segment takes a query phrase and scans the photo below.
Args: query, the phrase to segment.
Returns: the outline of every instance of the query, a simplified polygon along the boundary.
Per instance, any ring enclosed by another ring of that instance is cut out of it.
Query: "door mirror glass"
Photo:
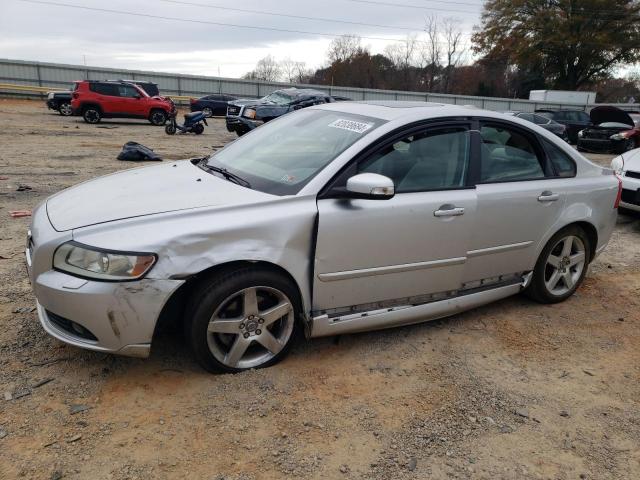
[[[361,173],[352,177],[347,180],[346,190],[356,198],[378,199],[382,200],[392,198],[395,194],[395,188],[392,180],[386,176],[374,173]]]

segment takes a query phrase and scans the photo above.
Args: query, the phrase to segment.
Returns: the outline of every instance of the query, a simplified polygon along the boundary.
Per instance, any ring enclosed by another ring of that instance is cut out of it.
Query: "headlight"
[[[627,138],[627,136],[623,133],[619,133],[609,136],[610,140],[623,140]]]
[[[580,130],[577,135],[578,135],[579,138],[582,138],[584,135],[584,130]]]
[[[245,109],[243,115],[244,116],[247,118],[254,119],[256,116],[256,110],[252,109]]]
[[[156,260],[155,254],[143,253],[119,252],[102,250],[73,242],[69,242],[59,246],[54,255],[53,268],[76,276],[105,281],[123,281],[140,279],[151,269]]]
[[[622,156],[619,156],[614,158],[611,162],[611,167],[615,172],[615,173],[619,175],[620,174],[624,171],[624,160]]]

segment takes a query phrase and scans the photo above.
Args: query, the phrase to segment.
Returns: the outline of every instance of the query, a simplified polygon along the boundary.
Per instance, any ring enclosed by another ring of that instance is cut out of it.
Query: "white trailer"
[[[596,99],[596,92],[576,91],[548,90],[532,90],[530,93],[529,99],[534,101],[567,104],[578,104],[583,105],[590,104],[594,104]]]

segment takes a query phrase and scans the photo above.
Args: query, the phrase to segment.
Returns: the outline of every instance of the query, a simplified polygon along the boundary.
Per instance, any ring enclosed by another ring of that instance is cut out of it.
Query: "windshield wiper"
[[[203,169],[208,170],[219,174],[223,176],[226,180],[231,181],[239,185],[243,186],[247,188],[251,188],[251,184],[245,179],[235,174],[230,172],[226,169],[221,167],[214,166],[207,163],[208,158],[204,157],[198,165]]]

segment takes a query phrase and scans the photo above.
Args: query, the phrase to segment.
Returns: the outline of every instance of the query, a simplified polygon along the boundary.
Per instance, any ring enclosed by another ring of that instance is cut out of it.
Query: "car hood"
[[[629,171],[640,172],[640,148],[638,148],[625,153],[621,155],[624,161],[624,170]]]
[[[628,113],[618,108],[610,106],[600,106],[592,109],[590,113],[590,117],[594,125],[597,125],[608,122],[626,124],[633,128],[634,126],[634,122]]]
[[[149,167],[131,169],[105,176],[76,185],[49,198],[46,204],[48,216],[56,231],[65,231],[101,223],[160,213],[204,207],[247,204],[266,201],[274,197],[268,194],[248,189],[204,171],[189,161],[180,161]]]
[[[254,105],[264,104],[265,102],[261,99],[235,99],[237,100],[229,101],[228,104],[241,106]],[[272,103],[267,103],[270,104]]]

